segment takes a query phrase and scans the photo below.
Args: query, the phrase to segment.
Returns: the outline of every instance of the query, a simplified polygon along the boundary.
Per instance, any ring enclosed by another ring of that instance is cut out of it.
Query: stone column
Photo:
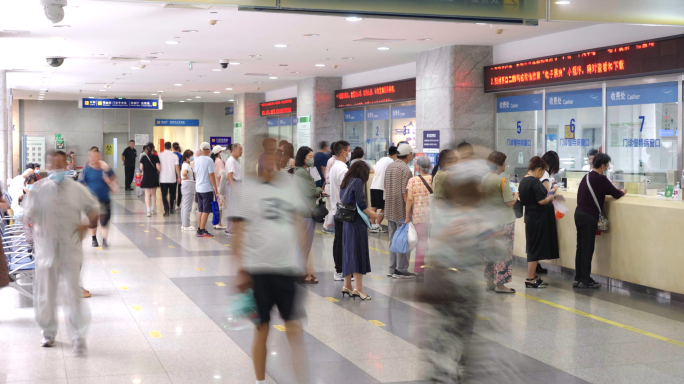
[[[440,150],[452,147],[463,139],[471,143],[494,148],[495,114],[495,98],[493,94],[484,94],[483,67],[493,63],[493,48],[489,46],[445,46],[427,51],[419,52],[417,56],[417,149],[422,150],[424,130],[440,130]]]
[[[8,153],[7,149],[8,145],[7,141],[8,133],[8,125],[9,119],[7,97],[7,72],[4,70],[0,70],[0,186],[6,191],[8,175],[7,171],[8,167]]]
[[[256,168],[258,157],[262,152],[263,148],[260,139],[267,137],[267,130],[266,119],[260,115],[260,108],[259,104],[265,101],[265,93],[242,93],[234,96],[234,124],[238,123],[242,123],[241,138],[237,137],[235,128],[233,128],[233,142],[238,142],[243,145],[243,159],[242,164],[243,172],[250,174],[256,174]]]
[[[343,121],[344,113],[342,109],[335,109],[335,104],[334,91],[342,88],[342,77],[314,77],[298,81],[297,110],[297,116],[305,116],[310,115],[312,119],[311,124],[311,142],[309,146],[316,152],[318,143],[323,140],[330,142],[343,139]]]
[[[11,88],[7,90],[7,115],[6,117],[7,123],[7,177],[11,179],[14,177],[13,146],[13,135],[14,133],[12,129],[13,103],[13,91]]]

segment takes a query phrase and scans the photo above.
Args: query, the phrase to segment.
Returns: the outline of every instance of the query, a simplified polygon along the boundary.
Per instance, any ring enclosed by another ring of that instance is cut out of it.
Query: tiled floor
[[[39,348],[40,333],[33,319],[32,301],[7,288],[0,291],[0,383],[127,383],[254,383],[250,354],[252,329],[231,329],[224,309],[232,296],[235,264],[231,256],[230,238],[218,232],[215,239],[197,238],[193,234],[180,232],[180,216],[146,218],[143,201],[122,194],[114,197],[109,250],[86,248],[81,280],[94,296],[87,300],[94,318],[88,336],[88,357],[71,357],[62,315],[56,349]],[[574,291],[567,276],[549,275],[550,287],[544,290],[526,290],[519,270],[511,286],[519,290],[517,295],[485,294],[472,339],[472,383],[684,383],[684,334],[684,305],[624,290]],[[424,383],[426,367],[421,348],[434,317],[430,308],[412,300],[415,281],[395,281],[385,276],[388,243],[386,235],[370,235],[372,270],[363,283],[374,300],[367,302],[341,298],[341,283],[332,281],[332,236],[316,233],[313,250],[320,284],[299,287],[306,313],[303,342],[307,352],[312,383]],[[283,332],[273,329],[269,340],[268,382],[295,383],[288,343]],[[276,313],[271,324],[283,324]]]

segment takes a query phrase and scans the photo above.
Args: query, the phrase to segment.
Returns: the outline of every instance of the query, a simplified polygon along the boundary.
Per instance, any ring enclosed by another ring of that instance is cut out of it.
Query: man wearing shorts
[[[214,161],[209,157],[211,150],[210,144],[204,141],[200,146],[200,156],[195,159],[194,166],[196,185],[196,193],[198,200],[198,222],[197,237],[212,237],[214,236],[205,229],[209,214],[212,212],[211,205],[217,190]]]
[[[297,241],[304,238],[303,214],[310,214],[292,177],[275,169],[274,143],[268,145],[267,151],[264,155],[264,166],[258,179],[246,178],[236,192],[236,205],[228,218],[233,222],[234,239],[232,248],[238,262],[237,286],[242,291],[252,287],[259,320],[256,325],[252,353],[257,383],[264,383],[267,353],[267,341],[271,318],[270,313],[273,307],[277,307],[281,318],[285,321],[285,329],[290,346],[295,375],[298,383],[308,383],[308,370],[302,337],[301,324],[297,321],[303,312],[298,304],[296,281],[297,277],[304,269],[299,260],[297,252]]]
[[[375,166],[375,171],[370,190],[371,200],[371,210],[378,213],[378,218],[371,221],[372,226],[370,230],[371,233],[384,233],[388,231],[381,226],[384,216],[385,203],[384,194],[384,187],[385,173],[388,165],[392,163],[396,160],[398,152],[396,146],[391,146],[388,151],[388,156],[384,157],[377,162]]]

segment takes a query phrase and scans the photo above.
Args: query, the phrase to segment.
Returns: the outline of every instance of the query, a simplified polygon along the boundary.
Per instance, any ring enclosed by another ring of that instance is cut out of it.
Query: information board
[[[235,122],[234,124],[233,135],[234,143],[239,144],[243,144],[242,139],[243,141],[242,132],[242,123],[240,122]]]
[[[289,114],[296,113],[297,109],[297,98],[292,98],[288,99],[260,103],[260,112],[261,116],[268,116],[284,114]]]
[[[341,108],[373,104],[413,100],[416,98],[416,79],[410,79],[401,81],[393,82],[335,91],[335,108]]]
[[[79,99],[79,108],[88,109],[132,109],[155,110],[163,110],[163,104],[162,100],[136,99],[100,99],[94,98],[92,99]]]
[[[155,122],[155,126],[199,126],[199,119],[156,119]]]
[[[24,136],[24,168],[29,163],[40,164],[41,169],[45,169],[46,165],[45,159],[46,151],[46,141],[45,137],[41,136]]]
[[[210,143],[211,149],[218,145],[227,148],[231,145],[231,137],[210,137]]]
[[[134,135],[135,145],[146,145],[149,141],[149,135],[147,134],[136,134]]]
[[[423,131],[423,153],[439,153],[440,149],[440,130],[432,130],[430,131]]]
[[[297,126],[297,147],[295,148],[300,148],[305,146],[310,147],[311,145],[311,116],[310,115],[306,116],[299,116]]]

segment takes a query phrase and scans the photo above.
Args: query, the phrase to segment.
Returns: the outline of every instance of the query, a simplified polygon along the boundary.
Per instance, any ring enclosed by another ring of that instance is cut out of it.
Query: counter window
[[[414,149],[416,145],[416,106],[415,102],[392,104],[392,130],[391,145],[396,146],[398,142],[407,141]]]
[[[531,157],[542,155],[542,108],[543,98],[541,94],[532,95],[503,97],[497,99],[497,149],[507,155],[507,168],[505,172],[511,176],[518,175],[521,179],[527,172],[527,166]]]
[[[366,125],[367,129],[366,136],[365,158],[373,164],[381,158],[386,156],[389,148],[390,114],[390,108],[388,106],[379,108],[366,108]]]
[[[615,183],[625,187],[628,193],[654,195],[663,194],[666,186],[676,184],[678,151],[677,138],[677,122],[679,118],[677,114],[677,99],[678,87],[676,82],[660,83],[608,88],[606,97],[607,109],[607,153],[611,156],[613,167],[610,177]]]

